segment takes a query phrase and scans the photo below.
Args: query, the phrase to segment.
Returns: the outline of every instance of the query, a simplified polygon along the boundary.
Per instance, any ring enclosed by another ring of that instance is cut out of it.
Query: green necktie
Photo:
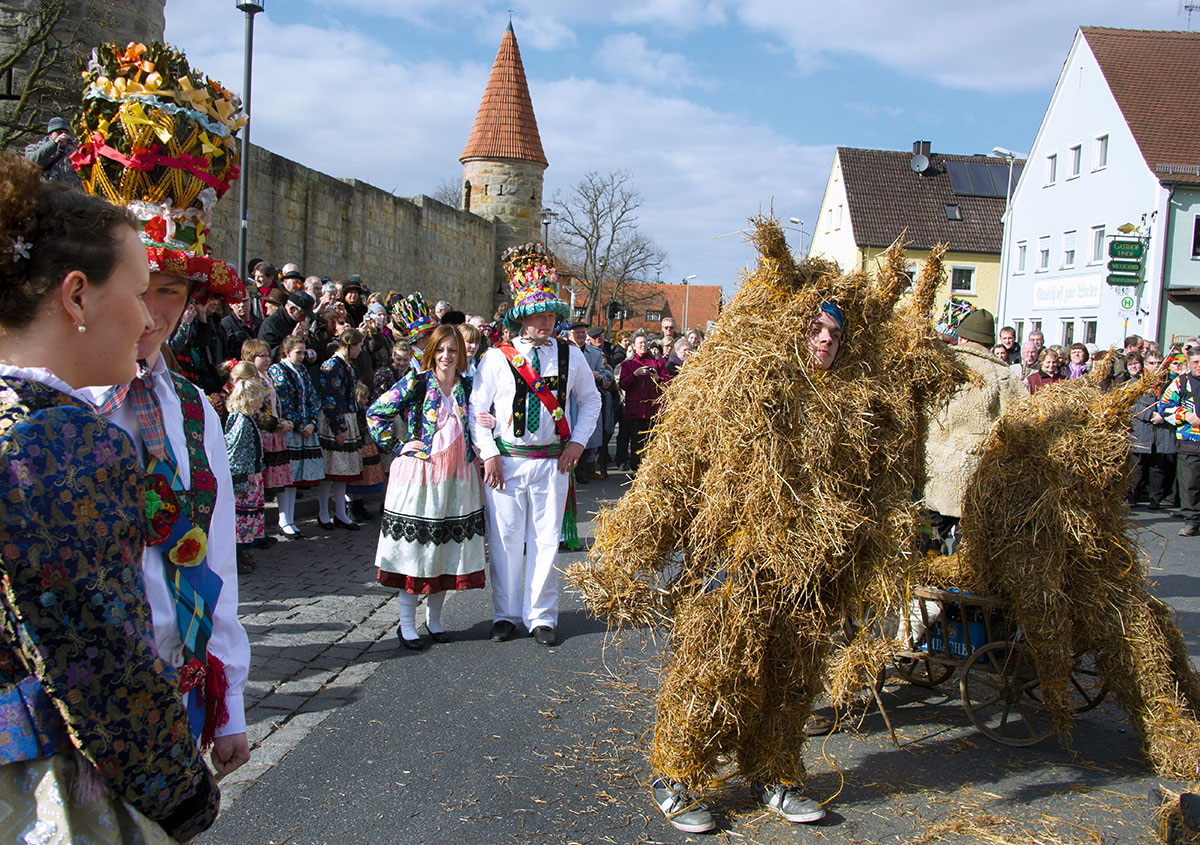
[[[539,425],[541,402],[540,398],[530,390],[527,400],[527,423],[526,428],[529,433],[535,433]],[[541,373],[540,359],[537,346],[531,346],[528,356],[531,366],[535,374],[540,377]]]

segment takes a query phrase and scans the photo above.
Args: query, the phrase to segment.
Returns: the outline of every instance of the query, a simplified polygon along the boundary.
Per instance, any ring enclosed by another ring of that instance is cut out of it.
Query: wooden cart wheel
[[[898,672],[905,680],[915,685],[926,687],[934,687],[948,679],[954,673],[954,666],[934,660],[929,657],[897,657],[894,662]]]
[[[1092,709],[1100,704],[1107,694],[1107,685],[1099,670],[1095,653],[1087,652],[1076,657],[1076,661],[1070,675],[1071,713],[1079,714]],[[1039,686],[1029,689],[1028,694],[1038,702],[1042,701]]]
[[[995,641],[979,648],[968,659],[960,677],[960,690],[963,704],[970,719],[983,734],[1000,743],[1020,747],[1033,745],[1047,738],[1054,730],[1049,712],[1043,703],[1031,693],[1039,683],[1028,649],[1021,642]]]

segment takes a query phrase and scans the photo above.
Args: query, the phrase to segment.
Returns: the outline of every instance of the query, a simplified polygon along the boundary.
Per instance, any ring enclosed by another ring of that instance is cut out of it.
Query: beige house
[[[929,250],[940,242],[950,244],[944,260],[947,276],[938,302],[954,295],[995,313],[1000,272],[1002,225],[1009,175],[1009,163],[996,157],[932,153],[928,141],[917,141],[912,152],[838,147],[808,254],[832,259],[846,272],[872,267],[877,258],[899,237],[908,242],[907,255],[913,272],[918,272]],[[1013,184],[1019,176],[1023,162],[1018,160],[1013,167]]]

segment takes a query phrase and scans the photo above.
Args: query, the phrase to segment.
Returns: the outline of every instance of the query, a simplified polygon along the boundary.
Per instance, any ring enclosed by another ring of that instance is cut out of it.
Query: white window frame
[[[842,227],[843,219],[843,205],[839,204],[836,209],[836,215],[834,221],[834,229],[839,231]]]
[[[976,295],[977,268],[972,265],[952,265],[950,277],[950,295],[972,296]],[[969,271],[970,275],[970,284],[969,289],[956,289],[954,286],[954,275],[956,271]]]
[[[1192,260],[1196,261],[1200,261],[1200,214],[1196,214],[1193,226]]]
[[[1107,241],[1105,225],[1091,227],[1092,238],[1089,264],[1101,264],[1105,262],[1105,249]]]
[[[1107,167],[1110,142],[1110,132],[1105,132],[1095,136],[1094,151],[1094,162],[1093,171],[1103,170]]]
[[[1068,230],[1063,233],[1062,240],[1062,261],[1059,269],[1069,269],[1074,268],[1077,260],[1077,230]]]
[[[1016,340],[1018,347],[1023,344],[1024,322],[1024,318],[1019,318],[1011,321],[1011,324],[1014,329],[1016,336]]]
[[[1017,259],[1016,268],[1013,275],[1026,273],[1027,251],[1028,245],[1026,241],[1021,241],[1016,244],[1017,252]]]
[[[1038,249],[1037,264],[1034,272],[1041,273],[1049,272],[1051,247],[1049,234],[1038,238]]]
[[[1069,147],[1069,159],[1068,163],[1070,168],[1068,179],[1078,178],[1081,174],[1082,162],[1082,142]]]
[[[1080,318],[1080,322],[1082,326],[1081,338],[1080,342],[1086,344],[1091,343],[1095,343],[1098,336],[1098,316],[1085,316]],[[1092,328],[1092,340],[1087,340],[1089,326]]]
[[[1076,317],[1060,317],[1061,339],[1061,343],[1064,347],[1068,347],[1074,343],[1075,339]],[[1071,335],[1068,338],[1068,329]]]
[[[825,233],[829,233],[831,231],[833,210],[832,207],[826,208],[825,219]]]
[[[1046,156],[1045,186],[1051,186],[1055,184],[1057,176],[1057,153],[1053,153]]]

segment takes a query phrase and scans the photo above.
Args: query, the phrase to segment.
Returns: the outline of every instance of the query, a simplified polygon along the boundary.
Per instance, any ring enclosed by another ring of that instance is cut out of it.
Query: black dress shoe
[[[323,521],[318,518],[318,524],[320,528],[326,531],[332,531],[335,529],[335,525],[333,521]]]
[[[354,500],[348,504],[348,512],[352,519],[360,523],[370,521],[372,517],[367,509],[364,501],[360,500]]]
[[[555,629],[548,626],[537,626],[531,632],[536,642],[540,645],[549,647],[557,644],[557,637]]]
[[[405,638],[402,632],[398,629],[397,633],[403,648],[414,651],[420,651],[426,649],[426,644],[420,637],[413,639]]]
[[[493,623],[490,637],[493,642],[506,642],[513,638],[515,631],[515,624],[506,620],[500,620]]]
[[[292,526],[280,527],[280,533],[289,540],[301,539],[305,536],[299,529]]]
[[[426,624],[426,630],[431,641],[438,644],[445,644],[452,641],[452,637],[446,632],[432,632]]]
[[[353,531],[359,531],[359,525],[354,522],[345,522],[335,516],[332,524],[338,528]]]

